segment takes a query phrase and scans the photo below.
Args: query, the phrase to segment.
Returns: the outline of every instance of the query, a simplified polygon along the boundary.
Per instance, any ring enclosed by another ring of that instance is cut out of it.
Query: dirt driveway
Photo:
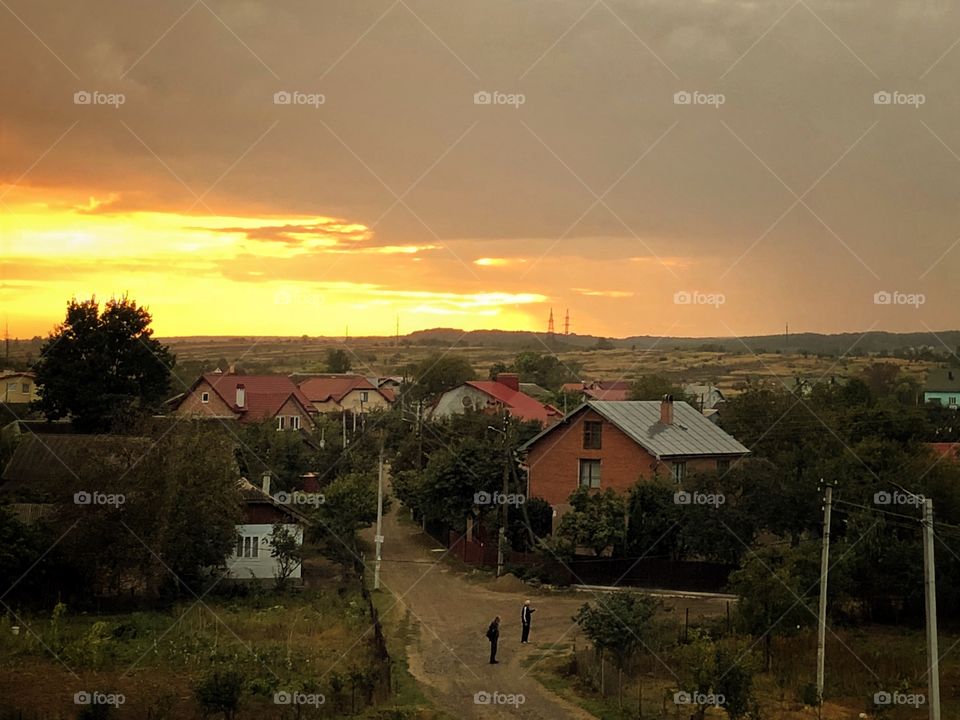
[[[407,512],[394,502],[394,509],[384,520],[382,583],[398,601],[389,613],[395,619],[408,618],[416,630],[408,648],[410,671],[437,705],[457,718],[541,718],[545,720],[594,717],[546,690],[532,677],[530,664],[545,651],[552,652],[571,647],[578,629],[571,618],[583,603],[592,599],[591,593],[539,593],[524,587],[510,577],[497,580],[472,577],[443,560],[446,551],[411,523],[399,521],[398,514]],[[724,600],[675,598],[668,602],[680,614],[689,606],[691,621],[700,615],[715,615],[725,612]],[[489,644],[484,635],[490,621],[498,613],[502,618],[499,665],[488,664]],[[535,608],[529,645],[520,645],[520,610],[527,597]],[[496,699],[487,705],[478,701],[492,696]],[[519,696],[525,698],[523,704],[509,704]],[[576,642],[581,646],[585,642],[581,635]],[[367,532],[367,539],[372,540],[373,530]]]

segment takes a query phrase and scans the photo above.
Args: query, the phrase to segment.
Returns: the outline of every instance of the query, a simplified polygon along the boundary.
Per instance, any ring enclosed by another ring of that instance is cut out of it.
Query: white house
[[[279,572],[278,560],[271,555],[273,547],[271,540],[274,525],[279,523],[295,537],[298,545],[302,545],[304,528],[308,521],[307,517],[298,509],[294,501],[297,494],[278,493],[274,496],[270,495],[268,474],[264,479],[262,488],[258,488],[244,478],[239,481],[244,504],[244,522],[237,525],[237,541],[233,553],[227,559],[228,577],[237,580],[266,580],[275,579]],[[302,568],[298,565],[288,577],[296,582],[302,579]]]

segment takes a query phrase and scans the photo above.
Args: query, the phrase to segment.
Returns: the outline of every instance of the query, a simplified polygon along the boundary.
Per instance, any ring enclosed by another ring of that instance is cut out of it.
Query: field
[[[274,693],[288,690],[323,695],[325,707],[307,706],[303,717],[362,711],[376,692],[375,681],[379,663],[369,641],[356,642],[370,627],[369,608],[358,590],[327,591],[308,590],[293,596],[258,593],[236,598],[206,598],[202,604],[189,601],[170,609],[117,614],[76,614],[62,606],[51,615],[18,614],[19,619],[0,616],[0,717],[44,718],[77,718],[76,693],[100,693],[124,696],[120,716],[159,719],[200,717],[193,689],[214,668],[240,671],[247,681],[239,717],[281,718],[285,706],[274,704]],[[21,626],[18,635],[11,628]]]
[[[342,348],[350,352],[354,372],[374,376],[398,374],[403,366],[415,363],[433,353],[452,353],[467,358],[479,376],[486,376],[493,363],[511,361],[519,351],[528,350],[549,354],[553,352],[541,339],[531,335],[529,342],[521,346],[507,347],[431,344],[412,345],[405,341],[322,340],[313,338],[177,338],[165,340],[177,355],[182,381],[192,382],[191,371],[199,371],[202,362],[213,368],[220,364],[234,364],[248,371],[284,373],[325,370],[325,355],[329,348]],[[605,350],[563,349],[555,352],[559,360],[571,367],[581,366],[580,379],[627,379],[655,372],[681,382],[713,382],[726,394],[736,393],[737,385],[750,378],[777,378],[791,386],[797,377],[809,380],[850,377],[878,359],[870,356],[827,357],[799,354],[755,353],[744,347],[741,352],[712,352],[664,347],[650,350],[620,348]],[[921,381],[933,362],[882,358],[900,365],[904,373]]]

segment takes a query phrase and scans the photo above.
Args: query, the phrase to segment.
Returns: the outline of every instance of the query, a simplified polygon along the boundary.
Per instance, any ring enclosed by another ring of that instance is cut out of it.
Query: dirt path
[[[412,524],[398,520],[399,503],[394,503],[394,509],[384,520],[382,583],[399,602],[390,612],[396,618],[408,618],[415,629],[415,638],[408,648],[410,671],[437,704],[457,718],[541,718],[545,720],[594,717],[543,688],[532,676],[530,664],[545,652],[559,652],[572,646],[577,629],[571,618],[579,607],[593,596],[589,593],[562,594],[540,593],[505,581],[513,578],[473,580],[447,562],[439,562],[446,551]],[[679,613],[692,606],[691,617],[697,614],[718,614],[724,611],[724,602],[710,599],[678,600],[670,601]],[[487,625],[498,613],[502,619],[498,666],[489,664],[489,644],[484,635]],[[520,644],[520,608],[527,597],[535,608],[529,645]],[[480,704],[474,700],[477,693],[499,693],[500,704]],[[523,704],[509,704],[510,696],[523,695]]]

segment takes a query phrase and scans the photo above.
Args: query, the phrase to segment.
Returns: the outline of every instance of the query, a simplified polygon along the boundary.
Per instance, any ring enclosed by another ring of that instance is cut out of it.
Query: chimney
[[[271,475],[269,471],[264,472],[262,479],[262,492],[269,496],[271,488]]]
[[[245,385],[239,382],[236,387],[236,405],[239,409],[245,407]]]
[[[660,409],[660,421],[665,425],[672,425],[673,423],[674,410],[673,403],[673,395],[667,394],[662,398]]]
[[[519,375],[516,373],[498,373],[496,377],[496,382],[506,386],[515,391],[519,391]]]

